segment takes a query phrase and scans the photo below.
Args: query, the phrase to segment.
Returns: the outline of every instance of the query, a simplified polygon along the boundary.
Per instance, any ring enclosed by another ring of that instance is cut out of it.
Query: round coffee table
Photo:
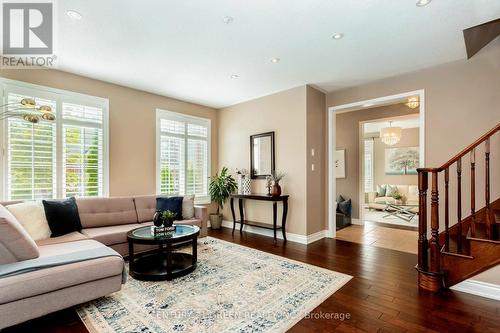
[[[153,228],[149,226],[142,227],[132,230],[127,233],[127,237],[129,245],[129,274],[136,279],[141,280],[150,280],[154,281],[163,280],[171,280],[178,277],[186,275],[193,271],[196,267],[197,259],[197,239],[200,231],[199,227],[190,225],[176,225],[176,230],[162,235],[154,235]],[[134,254],[134,244],[159,245],[158,251],[152,252]],[[192,247],[192,254],[176,252],[172,250],[179,246],[177,245],[191,243]]]

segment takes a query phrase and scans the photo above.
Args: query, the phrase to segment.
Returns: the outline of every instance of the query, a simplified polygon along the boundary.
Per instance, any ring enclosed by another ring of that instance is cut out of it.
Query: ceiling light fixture
[[[230,16],[225,16],[223,19],[223,21],[225,24],[229,24],[233,22],[234,20],[234,18]]]
[[[272,63],[276,63],[280,62],[281,59],[279,58],[272,58],[271,61]]]
[[[229,77],[232,79],[238,79],[240,76],[236,74],[234,74]]]
[[[335,40],[338,40],[343,38],[344,36],[344,34],[342,33],[337,33],[335,34],[331,37]]]
[[[420,106],[419,99],[418,97],[413,97],[409,98],[407,103],[405,103],[405,105],[412,109],[418,108]]]
[[[390,146],[394,145],[400,141],[402,133],[402,128],[400,127],[392,127],[392,121],[389,121],[389,127],[383,128],[380,131],[380,138],[383,143]]]
[[[423,7],[431,3],[432,0],[419,0],[416,2],[416,6],[421,7]]]
[[[66,12],[67,16],[68,16],[72,19],[77,20],[81,20],[83,16],[78,12],[73,10],[69,10]]]

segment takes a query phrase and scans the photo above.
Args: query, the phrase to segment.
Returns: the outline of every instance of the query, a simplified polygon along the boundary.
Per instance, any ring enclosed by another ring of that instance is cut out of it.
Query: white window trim
[[[204,126],[208,123],[207,150],[208,175],[210,178],[211,172],[211,120],[207,118],[198,117],[161,109],[156,109],[156,159],[156,194],[161,195],[161,185],[160,170],[161,172],[160,159],[161,131],[160,120],[166,118],[170,120],[178,120],[184,122],[197,123]],[[202,204],[210,204],[211,200],[208,192],[207,195],[195,197],[195,204],[199,205]],[[187,146],[184,153],[187,157]],[[186,181],[183,186],[187,186]],[[181,137],[187,137],[187,134]],[[175,134],[171,135],[175,137]],[[207,193],[208,191],[208,185],[207,187]]]
[[[72,103],[81,104],[88,106],[101,108],[103,111],[103,121],[102,125],[103,133],[103,196],[109,197],[109,100],[105,98],[88,95],[60,89],[13,80],[0,77],[0,83],[1,89],[0,96],[2,105],[6,104],[7,93],[10,91],[27,95],[32,95],[56,101],[56,117],[61,120],[62,114],[62,105],[63,101]],[[0,142],[2,149],[2,162],[0,166],[1,175],[0,182],[1,191],[0,196],[2,201],[7,198],[7,132],[7,119],[0,121],[0,128],[2,132],[0,136]],[[56,166],[57,170],[62,170],[63,163],[62,130],[62,121],[56,122]],[[56,181],[57,187],[56,196],[62,196],[62,172],[56,172]],[[84,122],[78,123],[84,126]],[[96,127],[94,123],[92,126]]]
[[[371,164],[370,166],[371,180],[372,185],[371,189],[366,190],[366,179],[365,174],[367,167],[365,162],[364,165],[363,186],[365,193],[374,191],[375,182],[374,181],[375,176],[374,172],[375,158],[375,145],[374,138],[364,138],[363,143],[363,157],[364,158],[366,163],[366,141],[372,142],[371,143]]]

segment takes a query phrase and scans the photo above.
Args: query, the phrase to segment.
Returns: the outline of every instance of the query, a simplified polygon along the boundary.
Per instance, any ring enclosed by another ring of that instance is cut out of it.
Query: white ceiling
[[[417,115],[415,116],[410,116],[403,118],[399,118],[391,120],[393,127],[400,127],[404,129],[413,128],[419,128],[419,116]],[[384,121],[365,123],[364,126],[364,133],[378,133],[383,128],[389,127],[389,120]]]
[[[500,0],[435,0],[425,7],[416,7],[416,0],[254,0],[250,1],[232,0],[135,1],[131,0],[66,0],[57,2],[58,20],[58,45],[57,50],[59,69],[180,99],[218,108],[304,84],[313,84],[326,92],[459,59],[466,58],[462,29],[498,18],[500,14]],[[72,20],[65,13],[71,9],[83,14],[83,20]],[[340,40],[334,40],[330,37],[339,31],[346,36]],[[234,20],[230,25],[223,22],[225,16],[232,16]],[[270,59],[276,57],[282,59],[278,64],[271,63]],[[229,77],[234,74],[240,75],[237,80]]]

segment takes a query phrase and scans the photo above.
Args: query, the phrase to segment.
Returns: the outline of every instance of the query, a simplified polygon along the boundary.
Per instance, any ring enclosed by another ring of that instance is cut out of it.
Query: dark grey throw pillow
[[[48,225],[51,231],[51,237],[57,237],[76,231],[80,231],[82,227],[75,198],[73,197],[66,200],[42,200]]]
[[[347,216],[350,216],[351,214],[351,199],[349,199],[338,203],[338,208],[339,212]]]

